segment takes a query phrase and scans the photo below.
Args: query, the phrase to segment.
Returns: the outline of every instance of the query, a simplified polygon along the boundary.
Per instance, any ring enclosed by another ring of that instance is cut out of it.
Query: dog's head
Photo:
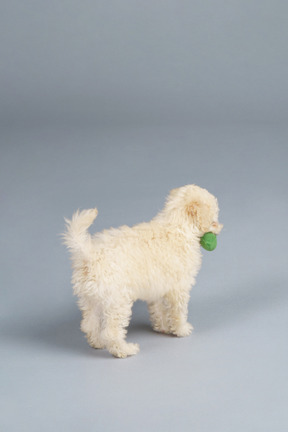
[[[195,185],[188,185],[186,186],[171,190],[167,200],[164,212],[168,216],[172,216],[173,221],[180,224],[185,223],[191,224],[194,228],[198,229],[200,235],[201,235],[207,232],[212,232],[218,235],[222,229],[223,225],[219,223],[218,219],[219,211],[217,199],[205,189],[199,187]]]

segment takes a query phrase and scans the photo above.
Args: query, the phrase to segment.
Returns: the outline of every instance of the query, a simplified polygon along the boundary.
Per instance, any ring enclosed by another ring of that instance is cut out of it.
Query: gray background
[[[287,210],[288,104],[287,3],[283,1],[127,1],[20,1],[0,2],[1,92],[1,157],[0,161],[1,291],[1,401],[0,428],[4,431],[163,431],[231,432],[236,431],[286,432],[288,427],[287,348]],[[79,329],[80,317],[70,284],[70,262],[59,236],[64,227],[63,216],[70,217],[76,208],[98,207],[99,215],[92,230],[149,220],[162,206],[169,189],[193,182],[207,188],[219,198],[220,219],[225,225],[214,253],[203,252],[203,265],[191,297],[189,317],[195,328],[192,337],[180,339],[151,332],[146,306],[139,301],[135,305],[127,339],[140,343],[141,351],[137,356],[124,360],[113,359],[106,351],[96,351],[89,347]]]

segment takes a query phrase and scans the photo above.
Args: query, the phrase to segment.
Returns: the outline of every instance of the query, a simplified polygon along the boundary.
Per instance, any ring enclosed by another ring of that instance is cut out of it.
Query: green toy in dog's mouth
[[[217,237],[214,233],[210,232],[207,232],[201,237],[200,242],[201,246],[206,250],[209,251],[214,251],[217,245]]]

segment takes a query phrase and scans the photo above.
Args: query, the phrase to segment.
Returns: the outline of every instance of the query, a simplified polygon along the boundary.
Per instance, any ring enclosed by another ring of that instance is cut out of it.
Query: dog
[[[63,236],[64,242],[71,252],[73,272],[72,281],[74,292],[78,297],[79,308],[82,312],[81,330],[85,333],[89,344],[94,348],[106,348],[114,357],[123,358],[136,354],[139,350],[139,344],[129,343],[125,340],[133,303],[139,299],[147,302],[152,326],[155,331],[182,337],[190,335],[193,328],[187,321],[189,296],[201,263],[200,238],[207,232],[219,234],[223,226],[218,221],[219,209],[217,199],[206,190],[195,185],[188,185],[172,190],[168,196],[164,208],[149,223],[141,223],[132,227],[122,226],[117,229],[112,228],[93,235],[88,234],[88,229],[98,214],[97,208],[75,212],[71,220],[66,220],[66,230]]]

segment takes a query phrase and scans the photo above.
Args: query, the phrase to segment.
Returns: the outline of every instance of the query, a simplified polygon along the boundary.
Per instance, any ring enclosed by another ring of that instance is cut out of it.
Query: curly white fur
[[[171,191],[167,199],[164,209],[148,223],[141,223],[133,227],[123,226],[117,229],[112,228],[92,236],[87,232],[97,215],[97,208],[74,213],[71,221],[66,220],[67,230],[63,235],[65,243],[72,252],[74,293],[79,297],[79,306],[83,314],[81,329],[86,334],[89,344],[95,348],[107,348],[114,356],[122,358],[135,354],[139,351],[139,345],[125,342],[126,331],[130,320],[133,302],[138,299],[147,301],[152,324],[154,330],[182,337],[190,334],[193,328],[187,321],[189,294],[201,265],[200,237],[206,232],[211,231],[218,235],[223,227],[218,221],[218,206],[216,198],[206,190],[194,185],[188,185]]]

